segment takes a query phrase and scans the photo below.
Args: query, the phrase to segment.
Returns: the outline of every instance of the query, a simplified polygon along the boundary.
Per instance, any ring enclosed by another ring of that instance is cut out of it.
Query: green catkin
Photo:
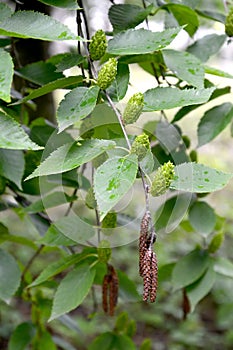
[[[136,137],[132,145],[131,150],[130,152],[137,155],[138,156],[138,160],[140,161],[146,156],[147,152],[150,148],[150,144],[148,135],[144,133]]]
[[[106,36],[103,30],[99,30],[92,36],[91,41],[89,47],[90,56],[93,61],[96,61],[101,59],[104,55],[106,51],[107,47],[107,41]]]
[[[155,197],[164,194],[168,189],[173,179],[175,174],[174,170],[174,166],[169,160],[168,162],[158,168],[152,181],[152,183],[150,191],[151,195]]]
[[[124,124],[131,124],[137,121],[137,120],[141,114],[144,106],[144,97],[142,93],[136,93],[130,98],[126,106],[123,114],[123,118]]]
[[[99,244],[98,249],[97,247],[98,259],[101,262],[106,263],[110,260],[111,256],[111,249],[109,241],[105,240],[102,240]]]
[[[229,11],[229,12],[226,18],[225,25],[225,32],[227,36],[232,37],[233,35],[233,6]]]
[[[117,73],[117,60],[114,58],[110,58],[102,67],[99,72],[97,80],[97,85],[103,90],[104,90],[111,85],[115,78]]]

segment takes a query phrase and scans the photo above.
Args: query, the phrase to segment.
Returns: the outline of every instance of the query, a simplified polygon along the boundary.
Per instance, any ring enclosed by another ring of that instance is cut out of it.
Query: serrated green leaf
[[[190,312],[193,312],[196,306],[201,299],[202,299],[209,293],[212,288],[216,278],[216,274],[213,268],[212,264],[211,263],[209,267],[202,277],[191,285],[186,287],[186,290],[187,294],[190,304],[191,307]]]
[[[10,92],[13,76],[13,61],[9,53],[4,50],[5,49],[0,49],[0,99],[4,100],[6,102],[10,102],[11,100]]]
[[[204,78],[205,72],[200,60],[193,55],[186,52],[179,51],[173,50],[169,50],[165,49],[167,50],[163,50],[163,54],[164,60],[168,68],[179,78],[185,81],[189,84],[195,87],[200,89],[204,87]]]
[[[190,209],[189,214],[189,219],[190,223],[195,230],[200,233],[204,235],[207,235],[213,232],[216,222],[216,217],[215,213],[213,209],[208,203],[204,202],[195,202]]]
[[[143,54],[153,52],[157,50],[161,50],[170,44],[175,38],[179,32],[180,32],[181,28],[174,28],[170,29],[160,32],[153,32],[149,30],[143,29],[133,30],[135,29],[130,29],[118,34],[111,39],[108,44],[107,52],[114,55],[124,55]]]
[[[27,207],[25,209],[26,212],[31,213],[35,213],[40,212],[46,209],[55,207],[63,204],[72,202],[76,198],[72,196],[68,196],[66,193],[62,192],[53,192],[34,202]]]
[[[127,192],[132,186],[136,178],[138,168],[138,164],[137,157],[134,153],[125,157],[114,157],[108,160],[98,167],[95,173],[94,180],[94,189],[95,195],[100,212],[100,215],[101,221],[107,213],[112,209]]]
[[[118,63],[117,72],[116,78],[107,90],[106,90],[109,95],[114,102],[118,102],[123,99],[127,91],[129,83],[129,69],[128,65]]]
[[[38,247],[32,240],[21,236],[9,234],[10,233],[2,233],[2,230],[0,230],[1,232],[0,237],[0,244],[4,242],[11,242],[19,244],[30,247],[31,248],[35,250],[39,249],[38,248]],[[1,229],[1,223],[0,225],[0,229]]]
[[[38,0],[42,3],[47,4],[47,5],[56,7],[63,8],[70,10],[75,10],[80,9],[79,5],[78,5],[76,0]]]
[[[165,8],[169,10],[173,15],[177,21],[180,26],[184,26],[184,30],[191,36],[193,36],[197,30],[199,26],[199,21],[196,12],[189,7],[184,4],[175,4],[169,3],[169,4],[162,6],[161,9]]]
[[[188,163],[183,163],[175,167],[175,174],[176,174],[175,178],[171,184],[170,188],[173,189],[190,192],[197,193],[204,193],[213,192],[218,190],[224,187],[233,176],[233,174],[229,174],[206,166],[202,164],[193,163],[192,161]]]
[[[13,182],[20,189],[22,189],[21,184],[22,179],[24,172],[24,166],[25,164],[24,159],[24,155],[22,151],[17,151],[4,149],[0,149],[0,175]]]
[[[37,350],[57,350],[57,347],[54,342],[51,334],[47,331],[43,331],[40,335],[38,339],[37,337],[36,340],[34,344],[33,344]]]
[[[132,28],[134,28],[139,24],[145,20],[152,10],[154,6],[152,5],[149,6],[145,9],[141,7],[136,5],[126,4],[117,4],[110,7],[108,15],[111,23],[115,32],[117,32]]]
[[[27,322],[26,322],[19,324],[14,330],[9,341],[8,350],[22,350],[26,349],[27,345],[29,345],[29,344],[33,338],[36,332],[35,328],[34,327],[31,323]]]
[[[178,148],[181,143],[182,139],[180,134],[175,127],[175,126],[171,124],[166,121],[161,121],[157,123],[155,134],[160,143],[160,144],[167,150],[165,151],[170,153]]]
[[[97,100],[99,92],[99,86],[93,86],[89,88],[83,87],[78,87],[66,94],[64,98],[59,105],[57,112],[57,119],[59,127],[59,132],[63,131],[67,127],[84,118],[90,114],[96,105]]]
[[[220,77],[231,79],[233,79],[233,75],[228,73],[228,72],[223,71],[217,68],[211,67],[207,65],[204,65],[206,75],[207,74],[209,74],[214,75]]]
[[[42,61],[38,61],[27,65],[17,70],[16,74],[23,78],[24,79],[32,82],[39,85],[44,85],[56,80],[64,78],[64,75],[60,73],[56,72],[56,66],[51,63]]]
[[[201,106],[201,104],[197,104],[199,105],[194,105],[186,106],[182,108],[176,113],[174,119],[173,117],[172,123],[173,123],[180,120],[181,119],[189,113],[195,109]],[[230,86],[226,86],[228,87],[221,88],[214,90],[209,100],[210,101],[223,95],[231,92],[231,90]]]
[[[18,11],[0,23],[0,35],[22,38],[30,38],[44,40],[48,41],[71,40],[81,40],[83,39],[73,34],[68,27],[51,17],[38,12],[28,11]]]
[[[173,289],[176,290],[185,287],[198,280],[204,273],[207,269],[210,264],[210,259],[206,251],[196,249],[180,259],[176,264],[173,270],[172,275],[172,279]]]
[[[215,259],[214,266],[214,271],[218,273],[219,274],[232,278],[233,278],[233,263],[229,260],[225,258],[221,257],[219,257]]]
[[[209,34],[198,40],[188,47],[187,50],[188,52],[194,55],[198,58],[203,62],[205,62],[213,55],[217,54],[220,49],[226,40],[227,36],[225,35]]]
[[[0,249],[0,281],[3,281],[0,285],[0,299],[7,302],[13,295],[16,291],[18,288],[20,284],[20,277],[21,275],[19,267],[13,256],[8,253],[4,250]]]
[[[91,140],[85,140],[73,143],[69,143],[62,146],[50,154],[50,156],[44,160],[34,172],[25,179],[27,180],[39,176],[41,176],[53,174],[57,174],[71,170],[83,164],[88,162],[93,159],[107,150],[115,147],[115,142],[110,140],[102,140],[95,139]]]
[[[181,90],[177,88],[167,87],[164,88],[159,87],[147,90],[144,94],[144,112],[148,112],[169,109],[177,107],[187,106],[190,105],[203,103],[208,101],[215,88],[199,89],[189,89]]]
[[[73,271],[69,272],[66,276],[61,282],[55,294],[53,303],[52,312],[49,321],[51,321],[60,316],[78,307],[82,303],[84,299],[87,295],[92,285],[95,275],[96,270],[93,267],[92,270],[88,264],[83,264],[77,266]]]
[[[88,257],[88,256],[93,255],[93,260],[94,258],[94,249],[93,252],[89,248],[78,254],[74,254],[71,256],[67,256],[47,266],[35,280],[28,286],[29,288],[34,287],[44,282],[45,282],[54,276],[62,272],[71,266],[75,264],[81,263],[83,261],[89,258]],[[96,255],[95,260],[99,257]]]
[[[218,134],[220,134],[231,121],[233,117],[233,105],[230,103],[224,103],[222,104],[217,106],[205,112],[204,116],[201,119],[198,125],[198,147],[199,147],[209,142],[215,138]]]
[[[97,350],[101,349],[108,350],[126,350],[124,349],[131,350],[136,350],[136,347],[132,340],[127,336],[123,334],[119,334],[108,332],[105,333],[102,333],[101,335],[94,339],[94,341],[89,345],[91,346],[87,349],[90,350]]]
[[[11,16],[12,14],[12,9],[4,3],[1,2],[0,5],[0,22],[4,19],[5,19]]]
[[[21,127],[19,123],[18,123],[12,118],[11,117],[0,112],[0,126],[1,124],[0,133],[0,148],[11,149],[22,150],[26,149],[31,150],[39,150],[44,148],[40,147],[30,140],[28,136]]]
[[[47,94],[57,89],[67,88],[71,88],[72,84],[74,86],[79,83],[82,82],[83,78],[82,76],[70,76],[70,77],[58,79],[47,84],[33,91],[22,99],[16,102],[11,104],[12,105],[17,105],[42,96]]]

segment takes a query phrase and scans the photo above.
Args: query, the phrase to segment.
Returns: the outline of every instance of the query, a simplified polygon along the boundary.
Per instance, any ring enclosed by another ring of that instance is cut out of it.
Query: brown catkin
[[[141,223],[140,231],[139,244],[139,273],[143,278],[143,272],[144,260],[147,249],[148,234],[149,222],[150,218],[150,214],[147,210],[143,217]]]
[[[113,266],[112,265],[108,265],[108,272],[104,277],[102,287],[102,304],[104,312],[112,316],[114,315],[115,308],[117,304],[118,294],[119,283],[117,273]]]
[[[157,294],[158,276],[158,267],[156,254],[152,251],[151,252],[151,267],[150,265],[151,271],[151,280],[150,297],[150,302],[155,302]]]

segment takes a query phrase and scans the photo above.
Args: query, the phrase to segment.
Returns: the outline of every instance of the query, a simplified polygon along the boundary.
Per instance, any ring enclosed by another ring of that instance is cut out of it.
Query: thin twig
[[[34,261],[41,252],[44,247],[44,245],[41,245],[33,255],[28,262],[25,267],[22,273],[22,280],[24,280],[25,276],[25,275],[33,263]]]

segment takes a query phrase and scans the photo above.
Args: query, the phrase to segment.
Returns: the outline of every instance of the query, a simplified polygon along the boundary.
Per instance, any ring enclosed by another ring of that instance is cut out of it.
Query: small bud
[[[144,134],[137,136],[134,141],[131,148],[131,153],[133,153],[137,155],[138,156],[138,160],[140,161],[146,156],[147,152],[150,148],[150,144],[148,135],[144,133]]]
[[[191,162],[197,162],[198,158],[196,150],[192,150],[189,155]]]
[[[232,7],[229,12],[226,18],[225,25],[225,32],[227,36],[232,37],[233,35],[233,7]]]
[[[110,260],[111,256],[111,250],[109,241],[105,240],[102,240],[99,244],[98,248],[97,249],[98,254],[98,258],[100,262],[106,263]]]
[[[208,250],[209,253],[214,253],[219,249],[222,244],[224,240],[224,233],[221,231],[219,232],[215,235],[213,237],[209,245]]]
[[[115,78],[117,73],[117,60],[114,58],[110,58],[102,67],[99,72],[97,80],[97,85],[103,90],[104,90],[111,85]]]
[[[191,143],[189,137],[185,135],[183,135],[182,138],[184,144],[186,148],[189,148]]]
[[[145,339],[142,343],[139,350],[152,350],[152,346],[151,339]]]
[[[107,46],[107,41],[106,36],[103,30],[99,30],[92,36],[90,45],[89,46],[89,50],[91,59],[95,61],[98,60],[105,54]]]
[[[94,195],[93,187],[90,187],[87,192],[86,196],[85,201],[86,206],[90,209],[95,209],[97,207],[97,203]]]
[[[161,195],[165,193],[169,187],[175,175],[174,166],[169,160],[168,162],[158,168],[152,181],[152,185],[150,191],[151,195],[155,197]]]
[[[137,120],[142,112],[144,105],[144,97],[142,93],[136,93],[130,98],[125,108],[123,115],[123,120],[125,124],[131,124],[137,121]]]
[[[109,212],[104,218],[102,222],[102,228],[115,228],[117,224],[117,214],[114,212]]]

